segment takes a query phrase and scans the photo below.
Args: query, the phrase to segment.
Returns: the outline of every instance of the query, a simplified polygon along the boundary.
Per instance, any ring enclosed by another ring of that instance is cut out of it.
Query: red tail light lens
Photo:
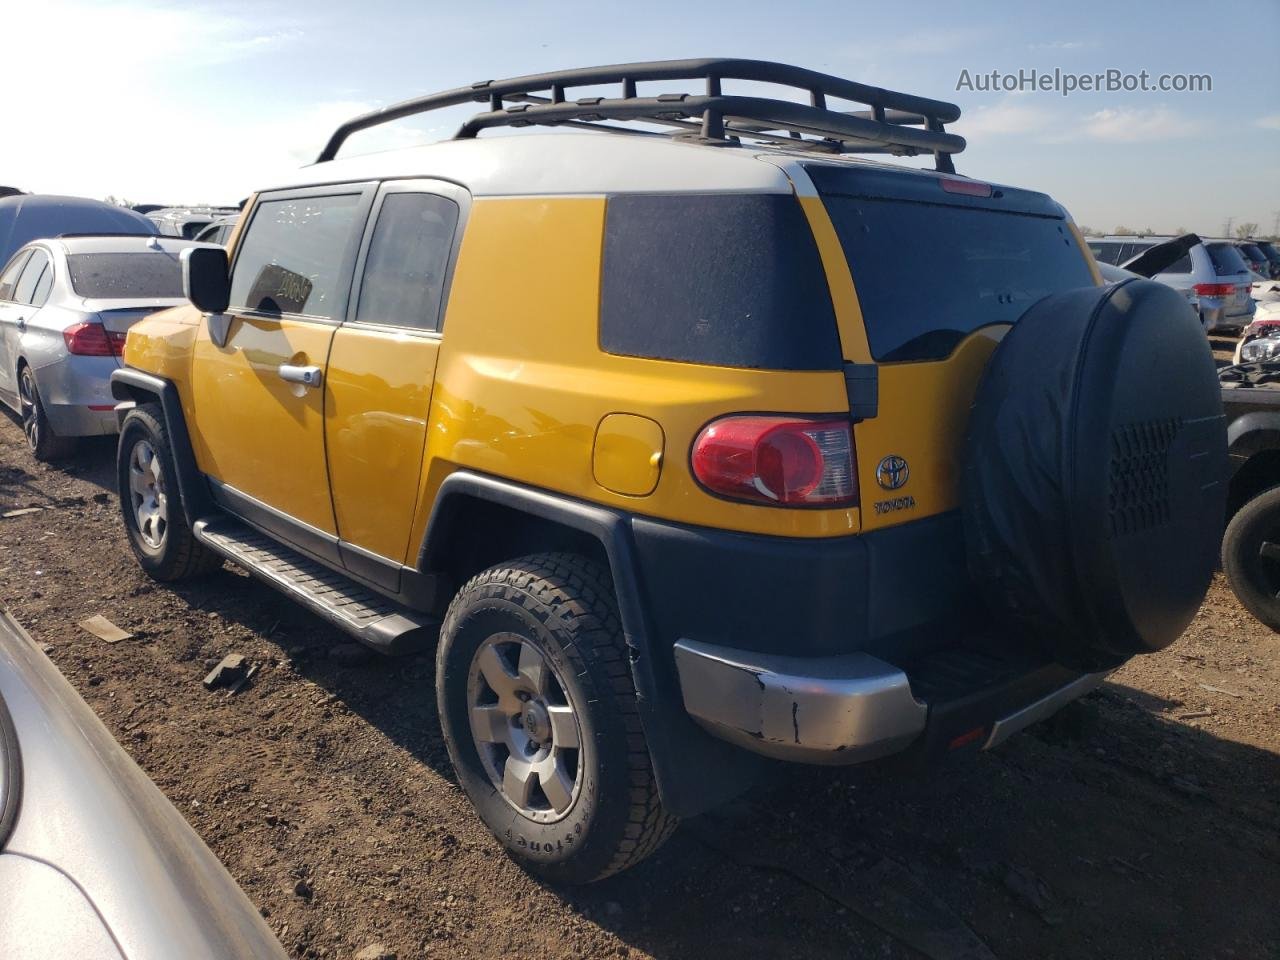
[[[737,500],[780,505],[856,505],[858,492],[851,427],[849,420],[808,420],[771,416],[733,416],[717,420],[705,427],[694,442],[691,460],[695,477],[711,491]]]
[[[107,331],[101,323],[81,322],[66,328],[62,333],[69,353],[80,356],[121,356],[125,347],[126,333]]]
[[[959,178],[941,177],[939,183],[944,191],[955,194],[982,197],[991,197],[993,193],[991,184]]]
[[[1195,285],[1196,293],[1201,296],[1208,297],[1220,297],[1231,296],[1235,294],[1237,290],[1237,285],[1230,283],[1201,283]]]

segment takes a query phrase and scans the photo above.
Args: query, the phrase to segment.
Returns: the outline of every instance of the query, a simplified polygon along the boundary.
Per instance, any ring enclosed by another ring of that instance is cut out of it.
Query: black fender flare
[[[637,565],[630,516],[622,511],[465,470],[457,470],[444,479],[434,501],[419,555],[418,570],[439,569],[454,531],[453,524],[467,500],[487,502],[568,527],[599,540],[608,561],[615,588],[624,637],[630,651],[631,669],[641,718],[663,804],[675,817],[692,817],[739,794],[760,774],[756,757],[710,736],[686,713],[671,650],[660,650],[653,640],[652,622],[647,609],[642,572]]]
[[[1260,452],[1271,450],[1280,450],[1280,412],[1264,411],[1254,411],[1236,418],[1229,423],[1227,429],[1228,450],[1231,458],[1233,474],[1251,457]]]
[[[161,407],[175,463],[179,496],[185,515],[193,522],[213,512],[213,503],[207,483],[198,467],[177,388],[171,381],[136,369],[125,367],[111,373],[111,389],[113,397],[119,402],[116,407],[117,418],[121,425],[128,412],[140,403],[159,402]]]

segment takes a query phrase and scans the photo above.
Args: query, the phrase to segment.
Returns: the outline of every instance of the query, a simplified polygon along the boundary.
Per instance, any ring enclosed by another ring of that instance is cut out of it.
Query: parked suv
[[[554,879],[589,882],[643,859],[685,818],[734,796],[781,760],[842,765],[907,751],[924,760],[992,746],[1094,687],[1128,657],[1170,644],[1194,615],[1211,576],[1221,531],[1226,455],[1217,377],[1199,324],[1182,296],[1139,278],[1104,287],[1071,219],[1046,195],[955,175],[957,107],[776,63],[700,59],[603,67],[479,84],[406,102],[343,124],[312,168],[252,196],[228,247],[183,252],[191,303],[134,325],[114,385],[123,423],[117,471],[123,518],[138,563],[162,582],[192,577],[232,560],[371,646],[391,654],[435,646],[438,714],[459,782],[486,824],[516,858]],[[347,135],[388,119],[484,100],[451,142],[370,156],[334,159]],[[934,154],[934,171],[913,170],[848,157],[858,151]],[[790,86],[810,103],[726,93],[737,80]],[[546,124],[570,128],[554,135],[477,137],[493,127]],[[931,265],[929,297],[919,296],[918,260],[900,256],[908,243]],[[620,95],[573,100],[567,90],[604,85]],[[827,106],[837,99],[869,106],[862,114]]]
[[[1250,295],[1251,273],[1239,250],[1229,241],[1204,241],[1189,250],[1186,255],[1151,279],[1171,286],[1196,303],[1206,332],[1237,335],[1253,316],[1255,307]],[[1087,239],[1088,247],[1100,263],[1120,265],[1156,245],[1169,241],[1168,237],[1113,236]]]

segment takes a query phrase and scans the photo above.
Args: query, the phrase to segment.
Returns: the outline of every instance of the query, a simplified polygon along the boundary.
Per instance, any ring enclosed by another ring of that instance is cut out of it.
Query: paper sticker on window
[[[313,281],[278,264],[266,264],[260,270],[247,298],[248,309],[268,313],[305,313],[305,306],[313,288]]]

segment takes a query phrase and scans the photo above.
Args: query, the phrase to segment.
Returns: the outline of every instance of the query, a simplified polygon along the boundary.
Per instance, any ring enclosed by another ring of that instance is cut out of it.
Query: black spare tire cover
[[[1110,667],[1135,654],[1160,650],[1179,636],[1197,611],[1212,577],[1224,522],[1227,470],[1225,421],[1214,362],[1198,319],[1180,294],[1161,284],[1137,278],[1114,286],[1081,289],[1047,297],[1030,308],[1000,342],[979,385],[968,425],[962,486],[962,509],[969,569],[993,611],[1027,643],[1039,644],[1059,662],[1085,670]]]

